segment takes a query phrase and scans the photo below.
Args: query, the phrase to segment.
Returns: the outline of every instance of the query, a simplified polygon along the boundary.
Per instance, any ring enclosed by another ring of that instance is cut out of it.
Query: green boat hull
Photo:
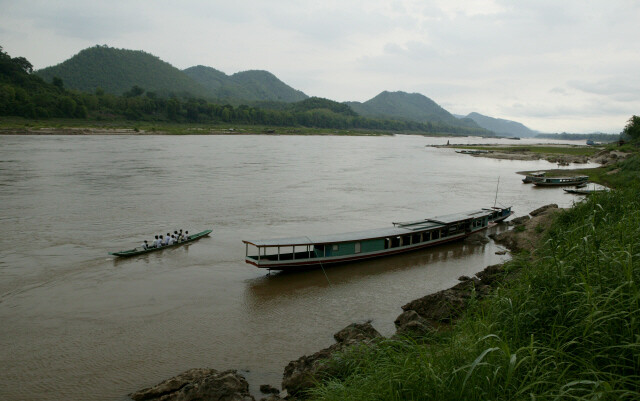
[[[127,257],[145,254],[162,250],[167,249],[173,248],[195,241],[210,234],[213,230],[206,230],[189,236],[191,237],[188,240],[176,243],[172,245],[163,246],[159,248],[150,248],[146,249],[136,248],[128,250],[116,252],[110,252],[109,255],[120,257]]]

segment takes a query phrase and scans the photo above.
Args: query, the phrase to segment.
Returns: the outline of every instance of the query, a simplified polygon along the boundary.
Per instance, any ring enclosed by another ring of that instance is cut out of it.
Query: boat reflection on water
[[[468,259],[470,263],[487,252],[493,253],[497,248],[493,243],[475,244],[459,242],[400,255],[392,256],[382,259],[358,262],[321,269],[293,272],[273,272],[264,276],[247,281],[245,294],[246,302],[254,307],[261,307],[272,302],[287,301],[297,297],[305,297],[312,293],[318,293],[331,286],[341,287],[350,285],[355,282],[366,279],[377,278],[388,275],[390,281],[399,272],[424,269],[428,269],[433,265]],[[478,272],[486,266],[476,266]]]

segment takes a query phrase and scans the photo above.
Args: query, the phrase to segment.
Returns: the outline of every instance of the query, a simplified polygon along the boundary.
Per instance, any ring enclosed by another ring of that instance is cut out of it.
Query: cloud
[[[321,2],[301,2],[293,0],[253,1],[188,0],[178,3],[151,0],[98,2],[71,0],[46,1],[42,0],[0,1],[0,23],[3,46],[10,54],[25,56],[38,68],[58,63],[87,47],[98,44],[148,51],[181,69],[202,63],[229,73],[250,69],[267,69],[284,81],[308,94],[339,100],[367,100],[383,90],[420,92],[459,115],[475,111],[501,118],[526,120],[533,129],[572,131],[572,127],[585,127],[577,116],[582,113],[583,121],[593,123],[593,116],[608,112],[610,129],[625,125],[621,114],[640,109],[640,83],[636,77],[640,62],[636,41],[640,34],[640,2],[612,0],[605,3],[594,0],[523,0],[516,2],[505,0],[450,1],[446,0],[328,0]],[[599,119],[598,127],[608,125]]]

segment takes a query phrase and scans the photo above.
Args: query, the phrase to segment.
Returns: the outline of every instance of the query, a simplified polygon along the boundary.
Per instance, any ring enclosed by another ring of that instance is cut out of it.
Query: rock
[[[558,208],[558,205],[556,204],[550,204],[543,206],[529,213],[530,215],[535,217],[536,216],[551,208]]]
[[[333,335],[337,343],[336,343],[309,356],[303,356],[296,360],[290,362],[285,368],[283,376],[282,387],[285,390],[292,396],[299,396],[307,389],[313,386],[322,375],[331,373],[331,366],[325,362],[335,353],[343,351],[352,346],[359,344],[366,344],[383,337],[371,326],[370,321],[362,324],[352,324]]]
[[[483,233],[475,233],[465,238],[464,242],[470,244],[481,245],[489,242],[489,240],[485,234]]]
[[[497,264],[488,266],[482,271],[476,274],[476,275],[480,280],[483,285],[491,285],[502,278],[505,273],[503,264]]]
[[[496,251],[495,254],[498,255],[504,255],[508,252],[505,250],[501,250],[503,251]]]
[[[196,369],[189,370],[149,388],[128,395],[135,401],[155,400],[160,401],[194,401],[199,400],[222,401],[254,401],[255,399],[250,395],[248,382],[235,370],[229,370],[221,372],[214,369]]]
[[[547,205],[547,206],[536,210],[534,217],[522,224],[518,225],[515,229],[499,233],[491,236],[495,242],[504,246],[513,252],[526,251],[532,252],[535,251],[537,243],[544,234],[545,231],[550,225],[554,215],[562,210],[555,205]]]
[[[399,315],[394,322],[396,329],[396,334],[417,336],[426,334],[432,330],[432,327],[430,323],[413,310],[407,310]]]
[[[524,215],[526,216],[521,216],[513,219],[509,221],[509,224],[512,225],[519,225],[524,223],[529,220],[530,220],[530,216],[528,215]]]
[[[261,393],[266,394],[279,394],[280,392],[280,390],[272,386],[267,384],[263,384],[262,386],[261,384],[259,390],[260,388]]]
[[[468,276],[464,275],[458,278],[459,281],[467,281],[472,279]]]
[[[339,343],[356,342],[373,340],[375,338],[382,337],[380,333],[372,326],[370,322],[360,324],[358,323],[353,323],[338,332],[334,334],[334,339]]]
[[[402,306],[403,311],[415,311],[416,313],[429,321],[440,322],[450,322],[460,316],[466,307],[466,302],[470,295],[470,291],[459,290],[454,287],[446,290],[440,291],[412,301]],[[473,288],[473,281],[468,281],[459,284],[469,285],[469,282]]]

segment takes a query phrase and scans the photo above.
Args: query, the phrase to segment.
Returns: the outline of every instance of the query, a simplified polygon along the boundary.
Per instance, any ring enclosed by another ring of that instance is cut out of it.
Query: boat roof
[[[258,247],[275,246],[293,246],[337,243],[397,236],[410,234],[415,232],[439,228],[455,222],[468,220],[474,218],[488,216],[494,212],[488,209],[477,209],[468,212],[439,216],[420,220],[396,223],[392,227],[372,229],[359,231],[328,235],[310,236],[256,240],[243,240],[244,243],[251,244]]]

